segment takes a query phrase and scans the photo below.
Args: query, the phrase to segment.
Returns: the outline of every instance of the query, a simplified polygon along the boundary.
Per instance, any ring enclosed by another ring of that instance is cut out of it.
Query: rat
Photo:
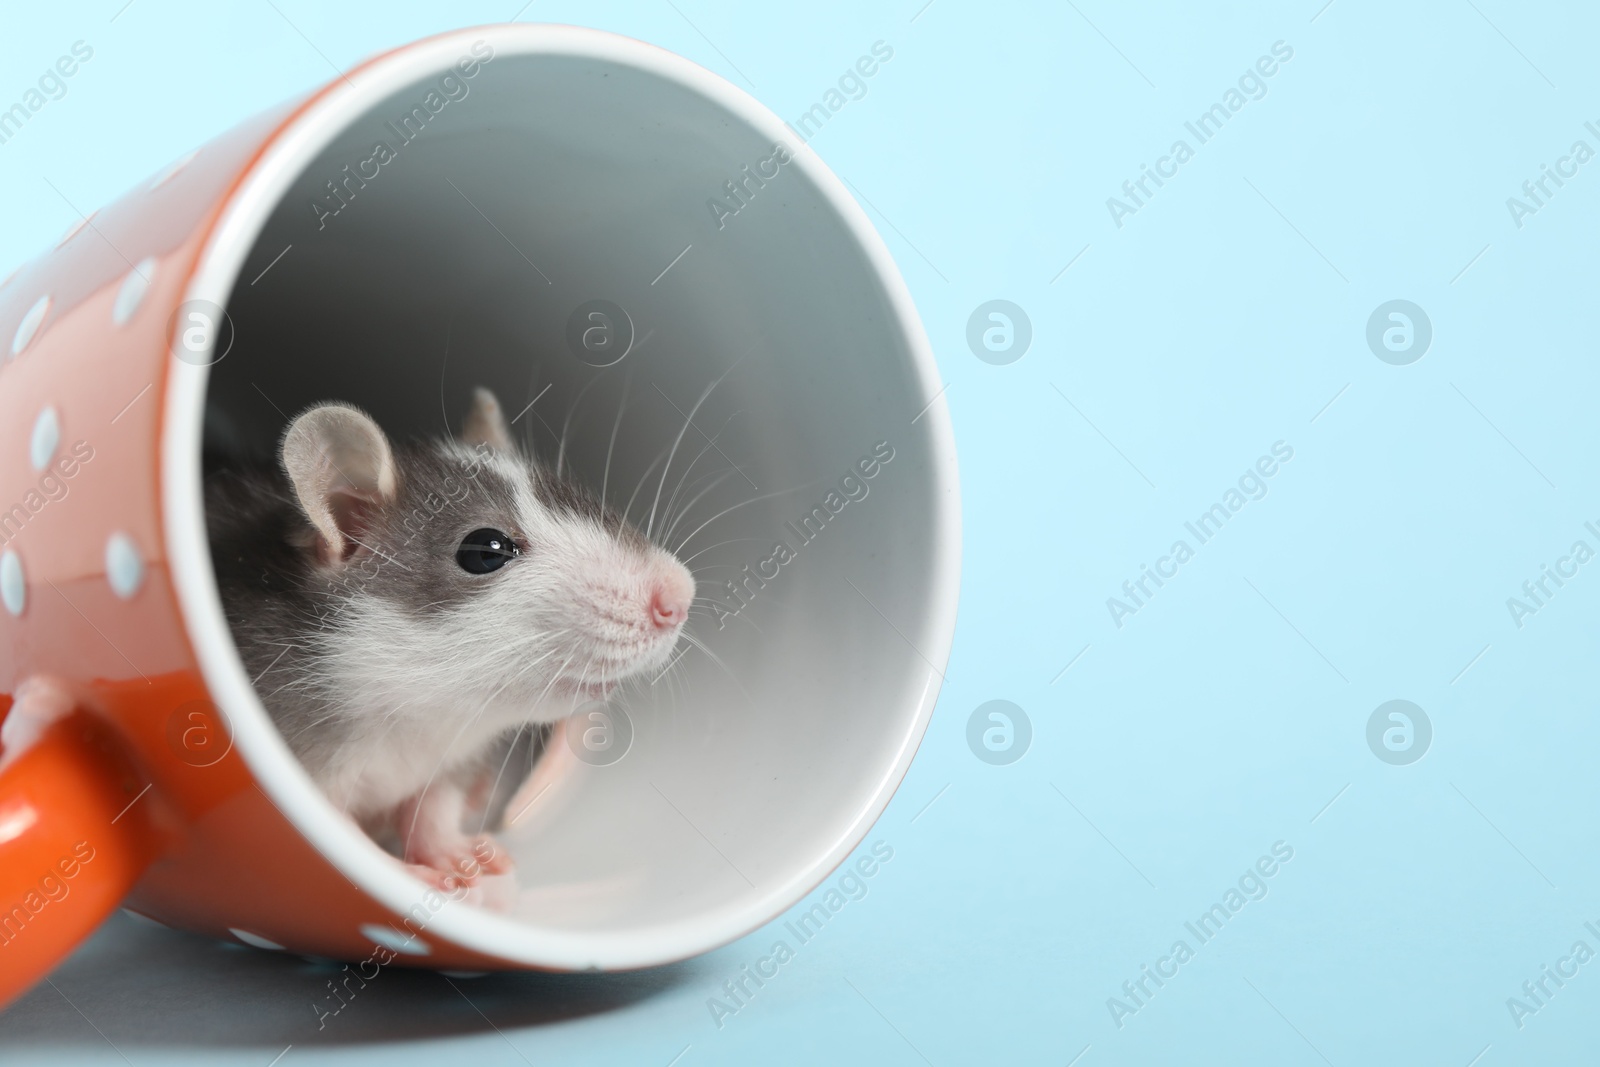
[[[695,579],[682,563],[577,482],[563,477],[515,444],[494,394],[479,388],[460,436],[393,445],[372,417],[348,403],[320,403],[296,416],[281,438],[276,464],[208,469],[204,505],[219,593],[241,660],[288,745],[330,800],[418,875],[443,888],[511,870],[510,859],[482,829],[495,821],[555,723],[613,692],[618,684],[664,667],[672,656],[695,596]]]

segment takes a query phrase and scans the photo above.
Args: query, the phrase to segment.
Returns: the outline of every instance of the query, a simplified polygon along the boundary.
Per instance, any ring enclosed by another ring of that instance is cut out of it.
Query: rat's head
[[[322,404],[299,415],[284,436],[280,458],[310,527],[303,548],[315,557],[311,572],[343,599],[325,631],[340,680],[366,689],[377,703],[422,707],[437,700],[477,703],[526,719],[559,718],[582,700],[602,697],[623,680],[662,668],[672,656],[696,590],[689,569],[581,487],[559,477],[515,446],[494,395],[480,388],[460,439],[395,449],[371,417],[345,404]]]

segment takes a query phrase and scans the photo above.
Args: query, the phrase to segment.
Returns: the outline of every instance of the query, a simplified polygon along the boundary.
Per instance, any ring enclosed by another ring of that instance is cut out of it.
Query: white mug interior
[[[830,872],[864,836],[902,778],[932,713],[953,630],[960,549],[955,454],[932,355],[896,267],[860,209],[794,132],[736,88],[684,60],[635,41],[577,28],[513,26],[449,33],[382,58],[310,105],[269,147],[228,203],[188,295],[228,309],[233,347],[213,366],[176,365],[170,381],[165,461],[170,558],[208,682],[262,786],[317,846],[363,887],[402,911],[421,890],[336,818],[272,728],[231,643],[209,572],[198,481],[202,415],[244,447],[269,453],[289,414],[321,399],[362,405],[396,438],[458,429],[473,386],[493,387],[524,438],[551,459],[563,434],[569,469],[620,507],[631,492],[700,497],[674,531],[684,555],[720,608],[690,621],[697,641],[659,685],[638,684],[617,701],[633,733],[621,759],[565,750],[549,791],[499,836],[517,863],[518,896],[508,915],[452,905],[435,919],[430,932],[513,961],[548,967],[637,967],[689,956],[736,937],[789,907]],[[695,415],[663,484],[659,462],[709,386],[720,380]],[[772,573],[779,542],[794,554]]]

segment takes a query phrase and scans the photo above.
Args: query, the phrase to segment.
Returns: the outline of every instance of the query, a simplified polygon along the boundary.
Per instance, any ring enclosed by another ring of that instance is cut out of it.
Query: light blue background
[[[1543,1064],[1591,1062],[1600,962],[1591,962],[1519,1030],[1505,1003],[1600,921],[1593,647],[1600,563],[1590,564],[1519,630],[1505,603],[1597,521],[1593,283],[1600,161],[1590,163],[1519,230],[1505,202],[1600,120],[1592,15],[1498,0],[1399,6],[1374,0],[1133,9],[1109,3],[815,3],[783,9],[696,0],[585,3],[536,0],[521,18],[599,26],[690,56],[794,121],[879,39],[896,54],[811,143],[864,196],[922,311],[944,378],[961,456],[966,545],[961,612],[947,683],[922,751],[876,831],[894,860],[720,1030],[706,1000],[782,931],[763,931],[699,960],[640,976],[444,978],[388,971],[320,1033],[311,1007],[328,975],[310,964],[117,920],[0,1020],[7,1063],[269,1063],[406,1063],[1002,1063]],[[0,152],[0,274],[51,244],[87,212],[258,110],[307,90],[370,53],[453,26],[509,19],[519,3],[193,3],[111,0],[82,5],[10,5],[0,39],[0,103],[9,104],[79,38],[95,56]],[[1295,458],[1121,630],[1104,603],[1280,439]],[[1295,857],[1120,1030],[1106,1006],[1201,913],[1280,839]],[[1409,367],[1380,362],[1364,342],[1368,314],[1395,297],[1417,302],[1433,321],[1432,349]],[[1416,701],[1433,721],[1432,748],[1409,767],[1381,763],[1364,739],[1372,709],[1394,697]],[[1026,308],[1035,338],[1020,362],[990,366],[966,347],[967,316],[994,297]],[[972,709],[999,697],[1026,709],[1032,748],[1008,767],[981,763],[965,742]],[[1295,53],[1211,142],[1198,147],[1184,129],[1280,39]],[[1198,152],[1142,209],[1115,227],[1105,201],[1181,136]]]

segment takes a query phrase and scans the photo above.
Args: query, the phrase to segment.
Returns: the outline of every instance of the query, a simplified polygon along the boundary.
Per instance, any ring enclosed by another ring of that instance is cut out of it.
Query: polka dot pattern
[[[127,535],[119,531],[108,537],[105,553],[105,563],[108,581],[113,591],[122,599],[129,599],[137,592],[142,582],[144,567],[142,557],[137,547]]]
[[[0,600],[12,616],[21,616],[26,604],[26,581],[21,561],[15,551],[7,549],[0,556]]]
[[[121,909],[124,914],[141,923],[164,929],[168,928],[166,924],[149,916],[127,907]]]
[[[20,355],[34,339],[48,313],[51,303],[50,295],[40,297],[30,308],[19,324],[11,342],[11,353],[13,357]]]
[[[60,248],[70,241],[90,223],[96,212],[91,212],[91,214],[81,218],[61,237],[57,243],[56,248]]]
[[[35,420],[30,440],[29,452],[30,462],[35,471],[41,471],[48,467],[54,457],[60,442],[60,425],[58,415],[53,407],[47,406],[39,412]]]
[[[153,190],[158,188],[165,184],[188,166],[199,153],[198,149],[178,159],[152,179],[149,188]]]
[[[243,943],[261,949],[276,951],[282,951],[284,946],[261,936],[239,928],[230,927],[228,932]]]
[[[372,923],[366,923],[359,927],[360,934],[376,944],[398,953],[423,956],[431,954],[431,949],[426,943],[391,926]]]
[[[146,258],[136,265],[124,279],[118,290],[113,306],[112,316],[114,324],[120,326],[126,324],[132,317],[142,302],[149,287],[154,280],[157,263],[154,258]]]

